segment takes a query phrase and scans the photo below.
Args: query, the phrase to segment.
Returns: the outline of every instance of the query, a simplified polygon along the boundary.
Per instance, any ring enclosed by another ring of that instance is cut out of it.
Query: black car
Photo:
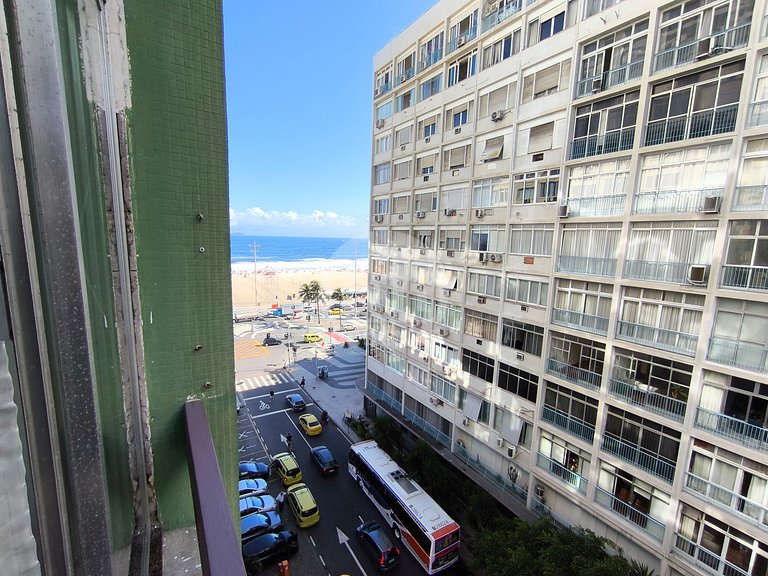
[[[271,346],[278,345],[282,344],[282,341],[276,338],[272,337],[268,337],[263,340],[263,345],[266,346]]]
[[[247,574],[253,576],[261,572],[263,565],[288,559],[298,551],[298,535],[291,531],[284,531],[279,533],[264,534],[243,544],[242,551]]]
[[[278,512],[270,511],[272,512],[250,514],[241,518],[241,534],[242,542],[244,543],[263,534],[271,532],[277,532],[283,529],[283,524]]]
[[[312,459],[319,467],[322,475],[327,475],[335,473],[339,471],[339,465],[332,453],[326,446],[321,445],[316,447],[311,450],[311,455]]]
[[[361,543],[362,547],[377,565],[379,571],[383,572],[391,570],[397,567],[400,561],[400,550],[394,546],[384,528],[378,523],[374,521],[368,521],[357,527],[356,533]]]
[[[267,480],[270,474],[269,466],[260,462],[239,462],[239,480],[248,479],[255,479],[259,478]]]
[[[337,303],[335,303],[330,306],[329,305],[329,310],[337,309],[341,309],[343,308],[341,304]]]
[[[304,400],[301,395],[297,394],[290,394],[285,397],[287,405],[294,411],[302,411],[306,408],[306,404]]]

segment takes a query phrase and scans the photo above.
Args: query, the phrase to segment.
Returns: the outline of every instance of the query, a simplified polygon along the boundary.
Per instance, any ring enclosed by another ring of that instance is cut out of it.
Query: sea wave
[[[268,275],[279,272],[302,271],[329,270],[340,271],[353,271],[364,272],[368,270],[368,263],[367,259],[342,259],[310,258],[308,259],[293,261],[283,261],[257,262],[256,269],[256,273]],[[254,263],[252,262],[232,262],[231,269],[233,274],[252,274],[254,271]]]

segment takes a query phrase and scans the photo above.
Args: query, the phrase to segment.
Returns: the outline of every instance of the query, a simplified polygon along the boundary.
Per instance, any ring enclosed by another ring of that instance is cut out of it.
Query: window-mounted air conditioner
[[[380,96],[381,92],[381,88],[380,87],[376,87],[378,88],[375,88],[374,95],[376,97]]]
[[[498,436],[496,440],[496,443],[497,447],[501,448],[504,444],[504,439],[500,436]]]
[[[445,209],[444,212],[445,216],[451,217],[456,216],[457,212],[455,209]]]
[[[377,121],[375,125],[377,129],[384,127],[385,123],[385,119],[381,119]]]
[[[542,485],[538,484],[536,485],[535,486],[535,494],[537,499],[541,501],[543,501],[545,496],[545,489]]]
[[[477,209],[476,208],[475,213],[476,218],[483,218],[485,214],[483,209]]]
[[[419,327],[422,325],[422,321],[419,319],[413,319],[412,323],[414,327]]]
[[[407,79],[405,74],[401,74],[403,75],[400,75],[399,80],[400,83],[405,82]]]
[[[375,276],[374,274],[374,278],[376,281],[380,281],[381,279],[381,275],[376,274]]]
[[[454,251],[450,250],[447,250],[446,252],[446,256],[451,258],[454,257]]]
[[[398,220],[402,220],[404,219],[404,215],[403,214],[399,214],[398,216]]]
[[[456,46],[459,47],[463,46],[466,42],[466,38],[465,37],[461,37],[457,39]]]
[[[688,269],[687,278],[687,282],[693,285],[702,286],[707,284],[707,278],[709,269],[709,265],[691,265]]]
[[[558,206],[558,216],[561,218],[568,218],[569,216],[569,208],[567,204],[563,204]]]
[[[499,111],[494,111],[491,115],[491,119],[493,122],[497,122],[502,120],[503,119],[505,114],[504,110],[497,110]]]
[[[482,263],[482,262],[486,262],[488,255],[488,254],[484,252],[480,252],[479,254],[478,252],[478,261]]]
[[[391,311],[390,313],[390,317],[397,319],[399,317],[399,313],[396,311]]]
[[[456,127],[454,130],[454,134],[460,134],[461,132],[461,127]]]
[[[502,254],[490,254],[489,258],[490,262],[497,263],[502,263],[503,259],[503,258]]]
[[[422,248],[420,250],[419,248],[419,253],[422,255],[426,254],[426,249]]]
[[[593,94],[597,93],[601,91],[601,80],[599,79],[594,79],[592,83],[591,91]]]
[[[404,144],[400,146],[400,151],[405,151],[406,147],[406,145]]]
[[[698,41],[695,60],[700,60],[705,59],[711,56],[711,38],[705,38]]]
[[[384,311],[384,307],[381,305],[374,305],[373,308],[374,312],[381,313],[385,312]]]
[[[417,211],[415,212],[415,216],[417,219],[421,219],[425,218],[425,212],[423,211]]]
[[[442,406],[444,403],[442,399],[435,397],[430,397],[429,400],[430,403],[437,406]]]
[[[442,336],[448,336],[450,331],[444,328],[440,328],[442,329],[439,329],[439,335]]]
[[[426,143],[430,143],[431,138],[428,135],[426,138],[425,136],[424,142]]]
[[[524,353],[522,353],[518,352],[516,355],[517,360],[519,360],[521,361],[525,359],[525,357]]]
[[[423,182],[428,182],[430,178],[430,176],[428,174],[423,176]]]
[[[516,457],[517,451],[517,447],[514,445],[508,445],[507,450],[507,457],[512,458]]]
[[[702,204],[698,210],[702,213],[714,214],[719,213],[722,199],[716,196],[706,196],[703,200]]]
[[[450,289],[443,289],[443,296],[450,296],[452,292]]]
[[[403,281],[399,279],[397,280],[396,281],[396,285],[401,286],[402,286]]]
[[[465,415],[462,419],[462,425],[464,426],[468,426],[470,421],[471,420],[467,417]]]
[[[486,302],[486,297],[480,296],[478,296],[477,299],[477,303],[480,304],[485,304]]]
[[[419,291],[423,291],[424,287],[423,285],[419,284],[416,285],[416,290]]]
[[[375,222],[379,223],[383,222],[384,217],[382,216],[384,215],[376,215],[375,218]]]

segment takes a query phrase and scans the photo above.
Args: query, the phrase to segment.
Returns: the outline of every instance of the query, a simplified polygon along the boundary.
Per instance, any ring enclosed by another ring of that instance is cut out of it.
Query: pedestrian
[[[291,451],[292,445],[292,434],[290,433],[289,432],[286,436],[286,440],[287,448],[290,452]]]
[[[303,390],[305,386],[305,379],[306,378],[302,377],[300,382],[300,386]]]
[[[277,496],[275,500],[277,505],[277,508],[280,513],[282,513],[284,504],[285,495],[286,495],[285,491],[281,491]]]
[[[270,400],[273,400],[274,398],[274,390],[272,389],[271,388],[269,393],[270,397]]]

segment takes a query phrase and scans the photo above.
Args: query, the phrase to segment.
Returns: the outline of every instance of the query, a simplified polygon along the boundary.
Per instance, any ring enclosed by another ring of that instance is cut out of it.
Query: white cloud
[[[315,210],[310,213],[302,214],[292,210],[288,211],[266,211],[259,207],[254,207],[241,211],[230,209],[230,232],[235,233],[258,235],[283,235],[329,237],[348,237],[367,236],[368,230],[368,217],[344,216],[332,211]]]

